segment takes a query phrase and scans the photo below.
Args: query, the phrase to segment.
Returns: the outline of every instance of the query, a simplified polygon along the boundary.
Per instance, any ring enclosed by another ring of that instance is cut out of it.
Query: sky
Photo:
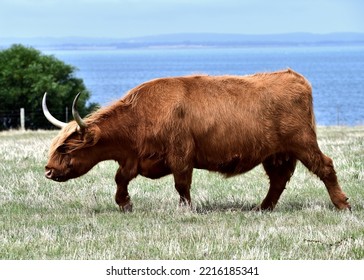
[[[218,33],[241,34],[278,34],[296,32],[307,32],[321,34],[337,32],[359,32],[364,33],[364,0],[234,0],[69,0],[0,0],[0,38],[13,37],[86,37],[129,38],[144,36],[178,33]]]

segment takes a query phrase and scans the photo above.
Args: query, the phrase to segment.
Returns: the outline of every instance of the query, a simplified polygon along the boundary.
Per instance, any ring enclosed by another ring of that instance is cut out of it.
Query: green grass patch
[[[102,162],[83,177],[63,183],[57,183],[44,178],[44,167],[50,142],[57,132],[52,131],[0,132],[0,243],[0,259],[188,259],[364,259],[364,127],[318,127],[319,144],[324,153],[333,158],[340,183],[350,199],[353,211],[337,211],[332,204],[323,183],[299,164],[293,176],[274,211],[261,213],[251,212],[251,208],[263,199],[268,189],[268,180],[262,168],[258,167],[248,173],[228,179],[217,174],[199,170],[194,171],[192,190],[193,210],[178,207],[179,196],[175,190],[172,175],[158,180],[152,180],[139,177],[132,181],[129,188],[134,205],[133,213],[121,214],[114,200],[115,187],[114,176],[118,166],[113,162]]]

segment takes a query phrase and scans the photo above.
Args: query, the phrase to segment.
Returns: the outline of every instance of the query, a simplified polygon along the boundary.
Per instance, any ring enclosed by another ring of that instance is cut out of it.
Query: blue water
[[[227,74],[241,75],[264,71],[273,71],[289,67],[302,74],[312,83],[316,118],[318,125],[353,125],[364,124],[364,46],[306,46],[302,47],[215,48],[196,48],[184,49],[180,48],[150,49],[96,50],[50,51],[46,54],[52,54],[65,62],[77,67],[76,76],[83,79],[86,86],[92,94],[90,101],[105,105],[123,96],[128,90],[145,81],[159,77],[195,74],[208,74],[212,75]]]

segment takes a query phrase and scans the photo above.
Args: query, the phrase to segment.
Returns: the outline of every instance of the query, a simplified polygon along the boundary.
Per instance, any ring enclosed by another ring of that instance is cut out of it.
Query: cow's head
[[[47,165],[45,167],[45,176],[49,179],[61,182],[73,178],[79,177],[89,171],[98,161],[94,147],[99,141],[101,134],[99,127],[96,125],[87,124],[80,116],[77,110],[77,101],[80,94],[75,97],[72,107],[72,113],[75,120],[67,124],[56,119],[49,113],[46,104],[46,92],[43,98],[42,107],[44,114],[49,121],[56,126],[62,128],[58,136],[53,139],[49,152],[49,157]]]

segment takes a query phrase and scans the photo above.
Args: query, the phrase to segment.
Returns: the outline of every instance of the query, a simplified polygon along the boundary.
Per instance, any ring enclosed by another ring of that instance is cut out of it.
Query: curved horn
[[[62,122],[57,119],[51,115],[47,107],[46,102],[46,97],[47,93],[46,91],[43,97],[42,104],[42,109],[44,114],[48,121],[57,127],[62,128],[66,126],[67,124],[68,123]]]
[[[83,121],[78,112],[77,107],[77,102],[79,97],[81,93],[81,92],[77,94],[73,102],[72,109],[72,114],[75,120],[79,126],[81,130],[86,129],[87,127],[86,123]]]

